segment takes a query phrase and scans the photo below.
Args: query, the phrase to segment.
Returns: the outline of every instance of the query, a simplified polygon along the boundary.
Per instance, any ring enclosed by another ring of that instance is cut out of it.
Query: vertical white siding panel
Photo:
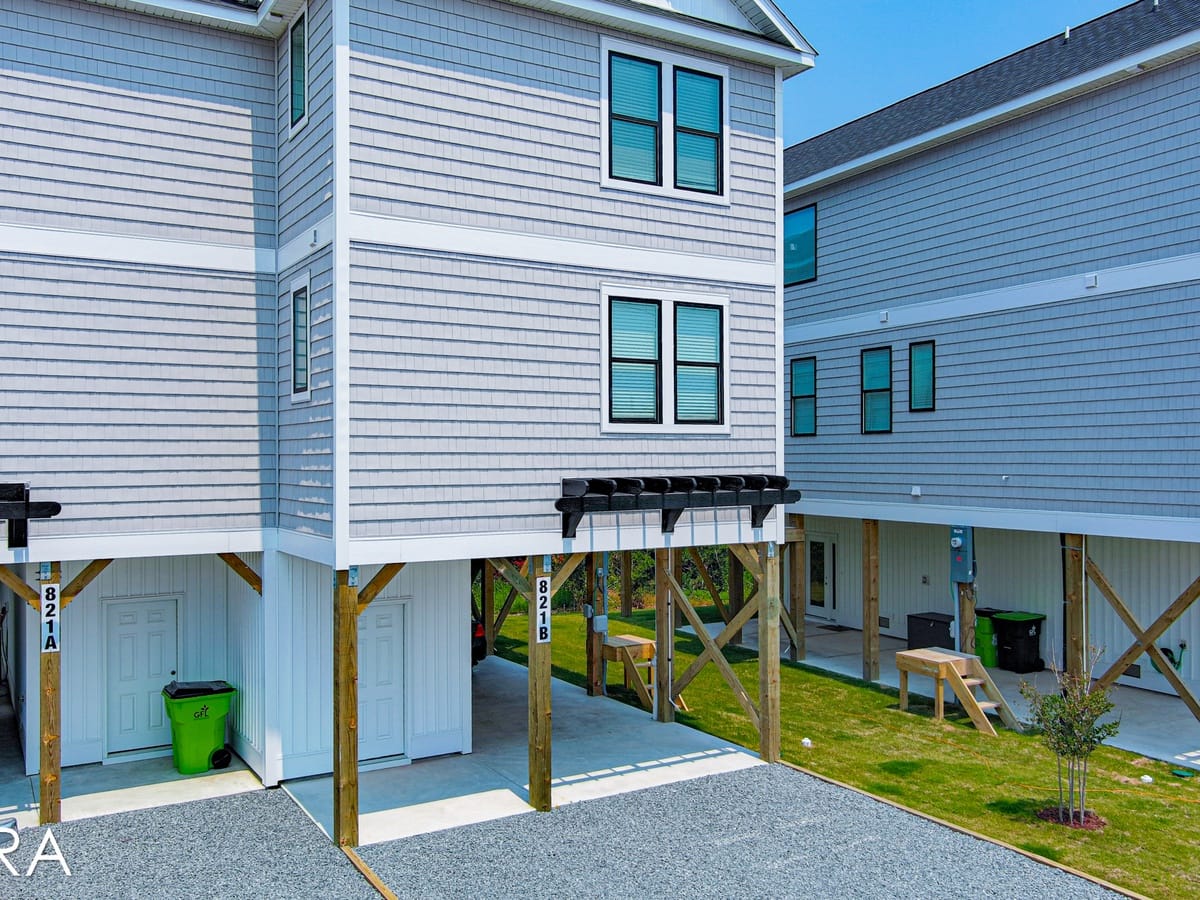
[[[912,613],[938,612],[956,615],[957,605],[956,593],[949,581],[949,535],[946,527],[885,522],[880,522],[880,616],[891,620],[888,628],[881,628],[881,633],[907,638],[907,616]],[[859,614],[861,619],[861,600],[858,600]],[[924,577],[929,584],[921,583]]]
[[[333,572],[328,566],[280,553],[279,573],[286,586],[280,600],[280,629],[278,637],[268,635],[268,646],[273,648],[283,687],[279,723],[284,778],[292,778],[328,772],[332,765],[332,624]]]
[[[264,697],[264,655],[265,645],[262,598],[229,569],[226,574],[228,589],[226,656],[226,679],[239,690],[230,712],[230,736],[236,751],[258,771],[262,773],[265,732]],[[263,553],[248,553],[241,556],[257,573],[263,574]]]

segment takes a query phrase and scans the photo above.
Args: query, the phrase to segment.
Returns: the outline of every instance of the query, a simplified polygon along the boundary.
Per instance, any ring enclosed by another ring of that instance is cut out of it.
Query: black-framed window
[[[674,303],[675,385],[675,422],[681,424],[720,424],[723,420],[723,328],[721,307],[688,303]]]
[[[783,219],[784,257],[784,285],[789,286],[815,280],[817,276],[816,260],[817,238],[817,210],[815,204],[785,214]]]
[[[290,50],[289,68],[290,72],[290,122],[294,126],[306,117],[307,111],[307,37],[306,14],[301,14],[292,25],[289,36]]]
[[[791,432],[793,436],[811,436],[816,434],[816,357],[808,357],[792,360],[790,377],[791,411]]]
[[[307,285],[292,290],[292,323],[293,327],[292,354],[292,393],[297,394],[308,392],[310,386],[310,367],[311,345],[309,291]]]
[[[674,154],[675,188],[716,194],[722,191],[722,79],[718,76],[677,67],[674,71]]]
[[[658,301],[613,297],[610,302],[609,327],[609,420],[621,423],[658,423],[662,421],[661,400],[661,307]]]
[[[892,429],[892,350],[889,346],[862,350],[860,359],[861,375],[861,426],[863,434],[880,433],[890,433]]]
[[[909,344],[909,408],[910,412],[934,411],[936,402],[936,358],[934,341],[925,341]]]
[[[661,63],[617,53],[611,53],[609,60],[609,174],[610,178],[654,184],[661,184]]]

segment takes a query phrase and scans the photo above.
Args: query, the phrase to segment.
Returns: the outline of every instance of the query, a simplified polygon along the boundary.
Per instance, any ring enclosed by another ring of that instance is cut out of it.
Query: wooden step
[[[985,711],[993,709],[997,709],[1000,705],[998,702],[989,700],[978,700],[977,705],[980,709]]]
[[[963,682],[969,687],[975,687],[985,683],[983,679],[975,677],[964,677]]]

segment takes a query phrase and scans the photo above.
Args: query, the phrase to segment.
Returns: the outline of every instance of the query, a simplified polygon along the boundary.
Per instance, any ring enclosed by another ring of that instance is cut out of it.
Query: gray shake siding
[[[787,325],[931,300],[1200,251],[1200,122],[1194,114],[1200,83],[1200,60],[1193,59],[1170,65],[789,201],[788,209],[818,202],[818,281],[788,290]]]
[[[0,449],[0,481],[31,481],[38,499],[55,499],[64,505],[59,518],[32,526],[35,535],[210,529],[256,529],[274,523],[274,399],[258,389],[275,365],[273,292],[275,279],[236,274],[0,254],[0,356],[5,362],[0,391],[6,402]]]
[[[731,62],[730,106],[731,203],[730,207],[600,188],[601,35],[616,33],[508,4],[473,0],[449,0],[438,5],[372,0],[351,8],[351,205],[356,211],[584,240],[626,244],[670,251],[771,261],[774,253],[774,72]],[[675,51],[703,59],[716,58],[675,47]],[[637,38],[645,47],[667,45]]]
[[[289,33],[285,32],[275,46],[277,64],[276,123],[279,151],[279,190],[278,194],[279,242],[282,246],[333,213],[334,183],[334,60],[332,26],[333,0],[313,0],[308,7],[308,116],[303,126],[291,133],[291,115]]]
[[[272,246],[274,237],[273,59],[270,44],[213,30],[61,0],[0,0],[0,143],[6,163],[0,169],[0,222],[247,246]]]
[[[1195,311],[1200,300],[1200,282],[791,345],[786,357],[816,355],[818,384],[818,434],[788,440],[787,469],[808,497],[914,504],[908,496],[913,484],[922,487],[922,504],[1192,517],[1200,501],[1200,469],[1195,462],[1195,441],[1200,418],[1200,400],[1194,388],[1200,377],[1195,351],[1200,331]],[[860,434],[859,350],[889,344],[893,347],[893,434]],[[908,343],[936,339],[937,361],[937,410],[917,413],[908,412]]]
[[[329,537],[332,534],[334,416],[333,411],[333,291],[332,250],[326,249],[285,271],[279,278],[277,383],[279,404],[279,528]],[[291,284],[306,275],[309,280],[311,334],[309,399],[297,403],[292,400],[292,313]]]
[[[356,245],[352,248],[351,395],[352,537],[556,529],[559,519],[553,508],[561,477],[594,474],[775,470],[774,292],[734,286],[462,256],[419,253]],[[600,283],[723,294],[730,298],[731,433],[727,435],[602,434],[600,428]]]

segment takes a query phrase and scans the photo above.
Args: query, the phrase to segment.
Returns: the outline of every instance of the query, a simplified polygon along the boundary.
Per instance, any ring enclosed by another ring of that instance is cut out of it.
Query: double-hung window
[[[794,359],[791,363],[791,432],[793,436],[811,436],[816,434],[816,357]]]
[[[300,400],[307,396],[310,390],[311,332],[311,318],[310,287],[308,278],[304,277],[292,283],[291,290],[292,354],[292,396]]]
[[[727,300],[723,297],[684,295],[661,295],[613,286],[604,290],[604,366],[602,431],[726,431],[727,398]]]
[[[602,177],[603,186],[645,191],[671,196],[727,202],[728,69],[654,48],[606,39],[602,45],[604,75]]]
[[[289,33],[289,75],[290,125],[292,132],[303,126],[308,111],[308,89],[307,14],[302,12],[291,26]]]
[[[892,347],[880,347],[861,351],[861,379],[862,433],[890,433],[892,429]]]

